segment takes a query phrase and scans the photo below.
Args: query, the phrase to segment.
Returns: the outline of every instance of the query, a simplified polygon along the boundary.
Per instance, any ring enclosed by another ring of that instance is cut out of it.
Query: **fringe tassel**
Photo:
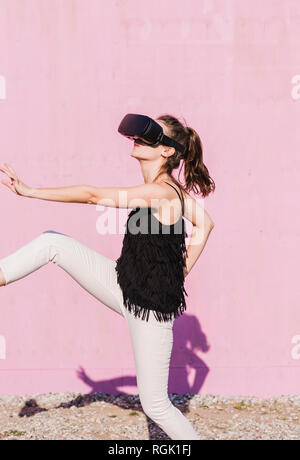
[[[151,309],[145,306],[141,306],[131,302],[127,297],[124,301],[124,306],[128,311],[133,313],[135,317],[142,318],[140,319],[144,320],[148,322],[151,310],[158,322],[166,322],[176,318],[182,314],[186,309],[186,304],[181,305],[175,310],[171,312],[162,312],[158,310]]]
[[[148,321],[151,309],[158,322],[165,322],[177,317],[186,310],[185,295],[188,296],[184,286],[184,267],[186,267],[186,254],[187,250],[185,242],[187,234],[184,220],[182,218],[182,233],[172,234],[146,234],[140,233],[133,235],[127,230],[124,237],[121,255],[117,260],[116,268],[118,283],[122,289],[124,305],[129,312],[133,312],[134,316]],[[130,212],[129,217],[134,213]]]

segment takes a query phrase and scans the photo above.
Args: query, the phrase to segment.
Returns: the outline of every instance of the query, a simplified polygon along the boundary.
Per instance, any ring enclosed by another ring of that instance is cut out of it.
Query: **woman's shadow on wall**
[[[189,404],[194,395],[198,394],[204,383],[209,371],[208,367],[203,360],[198,356],[197,352],[206,353],[209,349],[206,337],[196,316],[185,314],[175,320],[173,328],[173,335],[174,339],[170,363],[169,382],[168,391],[170,399],[175,406],[184,413],[189,412]],[[136,376],[130,375],[96,381],[89,377],[84,368],[80,367],[77,373],[78,378],[90,387],[90,393],[84,395],[80,395],[72,401],[63,403],[58,406],[59,408],[82,407],[97,401],[104,401],[125,409],[131,409],[130,415],[140,412],[144,413],[138,395],[125,393],[121,388],[130,386],[137,387],[137,383]],[[150,440],[165,439],[169,439],[165,432],[158,427],[159,426],[146,416]],[[25,405],[20,414],[27,410]]]
[[[194,395],[199,393],[210,370],[203,360],[197,353],[206,353],[209,349],[207,338],[201,327],[200,323],[197,317],[193,315],[184,314],[176,319],[173,328],[173,335],[174,339],[170,364],[168,393],[172,402],[181,412],[185,413],[189,412],[189,404]],[[78,372],[78,377],[91,388],[90,395],[97,393],[103,393],[107,394],[106,400],[110,401],[120,407],[137,411],[143,411],[138,396],[134,395],[130,395],[122,390],[122,387],[133,386],[137,386],[136,376],[129,375],[118,378],[96,381],[92,380],[86,373],[82,367]],[[149,439],[170,439],[150,418],[146,416],[149,434]],[[110,397],[117,394],[117,397]]]

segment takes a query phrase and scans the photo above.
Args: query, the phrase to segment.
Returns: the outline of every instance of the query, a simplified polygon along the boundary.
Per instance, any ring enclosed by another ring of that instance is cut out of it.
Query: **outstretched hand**
[[[6,163],[3,164],[7,167],[5,168],[0,168],[0,171],[5,172],[3,173],[7,174],[10,179],[10,184],[9,182],[5,180],[1,180],[1,183],[5,185],[13,192],[19,195],[25,196],[29,196],[31,188],[29,187],[23,182],[19,179],[16,173],[12,167],[11,167]]]

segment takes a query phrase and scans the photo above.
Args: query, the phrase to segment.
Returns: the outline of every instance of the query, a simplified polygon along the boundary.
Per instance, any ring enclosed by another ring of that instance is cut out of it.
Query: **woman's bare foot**
[[[6,280],[5,280],[1,267],[0,270],[0,286],[4,286],[6,284]]]

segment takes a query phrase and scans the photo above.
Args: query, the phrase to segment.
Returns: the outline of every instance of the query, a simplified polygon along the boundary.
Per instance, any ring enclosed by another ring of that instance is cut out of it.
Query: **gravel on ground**
[[[18,396],[0,395],[0,440],[169,440],[170,438],[143,412],[138,395],[97,393],[85,394],[68,392],[64,393],[35,394]],[[281,396],[264,399],[253,397],[181,394],[172,393],[168,396],[172,402],[191,422],[202,440],[300,440],[300,395]]]

